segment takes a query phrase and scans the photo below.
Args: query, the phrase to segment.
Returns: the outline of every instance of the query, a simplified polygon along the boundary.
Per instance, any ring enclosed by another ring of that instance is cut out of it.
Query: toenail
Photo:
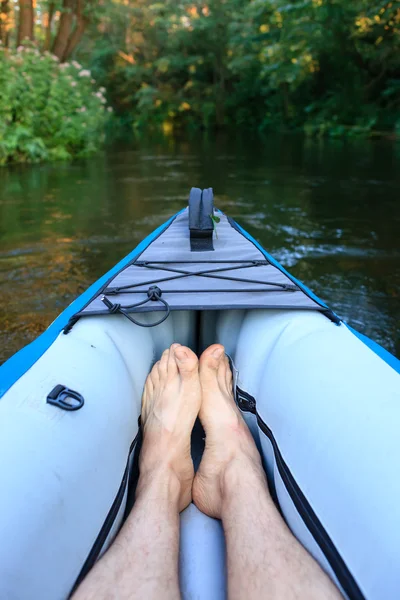
[[[216,359],[217,358],[221,357],[224,351],[224,349],[222,348],[217,348],[213,351],[213,355]]]
[[[175,351],[175,355],[178,360],[184,360],[188,358],[187,352],[181,347],[177,347]]]

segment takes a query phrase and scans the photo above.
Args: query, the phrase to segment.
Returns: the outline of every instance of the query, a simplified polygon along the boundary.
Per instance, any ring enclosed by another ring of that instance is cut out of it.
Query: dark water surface
[[[148,233],[186,204],[190,186],[214,187],[217,206],[237,220],[295,275],[306,283],[342,317],[394,353],[400,354],[398,327],[400,320],[400,145],[389,142],[360,142],[310,141],[302,138],[272,137],[262,140],[243,136],[236,138],[199,138],[188,141],[160,140],[137,141],[129,146],[113,148],[100,156],[81,163],[5,168],[0,170],[0,363],[42,332],[65,306],[127,253]]]

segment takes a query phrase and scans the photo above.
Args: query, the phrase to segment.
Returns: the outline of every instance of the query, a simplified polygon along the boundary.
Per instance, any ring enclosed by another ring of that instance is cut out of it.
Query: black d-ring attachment
[[[101,299],[108,309],[110,314],[120,313],[129,319],[134,324],[145,328],[157,326],[167,319],[171,310],[169,305],[162,297],[162,290],[157,286],[151,286],[147,291],[147,299],[135,304],[127,305],[123,306],[117,303],[113,304],[104,294]],[[125,310],[139,307],[151,301],[160,301],[165,307],[166,312],[165,313],[160,320],[149,324],[141,322],[135,320],[130,313]]]
[[[49,393],[47,397],[46,402],[67,411],[75,411],[80,409],[84,404],[84,400],[83,396],[79,393],[63,385],[59,384],[53,388],[53,390]]]

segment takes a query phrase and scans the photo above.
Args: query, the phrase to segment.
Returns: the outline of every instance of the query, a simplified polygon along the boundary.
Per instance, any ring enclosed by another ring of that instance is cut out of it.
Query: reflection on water
[[[0,170],[0,326],[1,338],[0,363],[43,331],[66,305],[135,246],[149,232],[186,204],[190,186],[214,187],[217,206],[235,218],[279,260],[323,298],[340,316],[393,352],[400,354],[400,343],[396,331],[400,316],[400,250],[398,241],[400,228],[400,146],[387,142],[315,142],[300,138],[272,137],[264,140],[240,138],[173,140],[142,140],[127,147],[117,147],[96,158],[75,164],[4,168]]]

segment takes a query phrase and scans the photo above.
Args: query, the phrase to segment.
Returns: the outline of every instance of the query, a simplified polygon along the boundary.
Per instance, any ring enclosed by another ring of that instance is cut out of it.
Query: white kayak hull
[[[181,342],[198,353],[213,342],[223,343],[237,370],[236,398],[264,458],[270,489],[293,533],[329,574],[347,598],[396,598],[400,592],[400,573],[396,566],[400,537],[400,483],[396,468],[400,451],[400,385],[394,356],[388,361],[366,345],[342,323],[333,323],[322,311],[273,309],[175,310],[157,327],[146,328],[133,324],[122,314],[108,314],[77,320],[67,335],[60,331],[75,312],[71,308],[46,333],[47,338],[9,361],[0,371],[0,467],[2,490],[0,497],[0,598],[15,600],[52,600],[65,598],[112,541],[124,517],[128,494],[137,474],[135,466],[142,387],[152,365],[172,342]],[[224,541],[221,523],[204,516],[192,505],[181,514],[180,579],[184,599],[223,599],[226,593]],[[71,412],[46,402],[49,393],[59,384],[77,392],[85,399],[82,408]],[[141,322],[150,323],[162,316],[163,312],[141,313]]]

